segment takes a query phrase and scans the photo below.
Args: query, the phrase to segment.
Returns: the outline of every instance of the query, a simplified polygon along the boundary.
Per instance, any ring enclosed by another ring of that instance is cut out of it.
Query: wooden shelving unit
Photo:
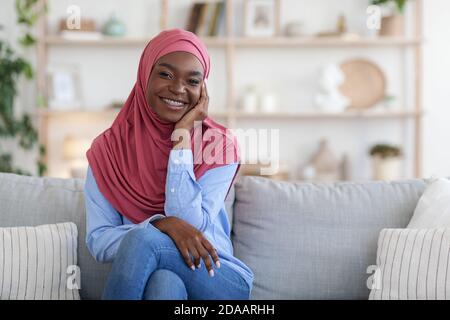
[[[422,65],[421,61],[422,33],[421,13],[422,9],[422,0],[414,0],[414,35],[410,37],[342,38],[322,38],[312,37],[290,38],[278,36],[271,38],[252,38],[236,37],[233,33],[233,27],[235,23],[234,8],[235,4],[234,0],[226,0],[225,24],[225,35],[220,37],[207,37],[203,39],[207,46],[219,48],[225,50],[227,88],[226,97],[226,104],[228,109],[223,112],[212,113],[211,116],[223,119],[230,128],[234,128],[240,120],[253,121],[274,119],[278,121],[318,121],[323,119],[332,120],[363,120],[368,121],[380,119],[396,119],[400,121],[412,121],[414,125],[414,135],[413,139],[414,151],[414,175],[420,178],[422,163],[421,155],[422,151],[422,120],[423,112],[421,103],[422,95],[421,89]],[[412,51],[414,55],[414,69],[415,79],[414,83],[415,101],[413,106],[408,106],[401,110],[388,112],[372,112],[316,113],[293,113],[287,112],[250,114],[239,112],[236,106],[236,89],[235,82],[236,76],[234,68],[237,50],[250,47],[273,48],[282,48],[296,50],[320,50],[324,48],[393,47]],[[99,40],[70,40],[47,33],[47,17],[43,16],[39,22],[37,80],[40,93],[45,96],[46,89],[45,76],[47,68],[48,50],[53,47],[70,47],[74,46],[97,47],[143,47],[150,39],[136,38],[128,38],[118,39],[105,37]],[[49,119],[57,117],[61,118],[72,115],[99,116],[115,116],[118,110],[96,111],[72,111],[62,112],[42,110],[36,113],[41,120],[40,125],[40,138],[42,143],[48,147],[47,136]],[[160,24],[160,30],[168,28],[168,20],[169,0],[160,0],[161,5]],[[43,5],[47,0],[40,0]]]
[[[260,39],[241,37],[237,38],[217,37],[203,37],[202,39],[208,47],[224,47],[228,45],[239,47],[295,47],[293,48],[330,46],[333,47],[364,47],[377,46],[377,47],[388,46],[403,47],[421,45],[421,38],[400,38],[396,37],[374,38],[363,38],[349,39],[336,37],[322,38],[307,37],[299,39],[284,37],[265,38]],[[140,47],[145,45],[149,40],[146,38],[111,38],[107,37],[97,40],[71,40],[58,36],[48,36],[44,38],[45,44],[51,46],[102,46],[136,46]]]

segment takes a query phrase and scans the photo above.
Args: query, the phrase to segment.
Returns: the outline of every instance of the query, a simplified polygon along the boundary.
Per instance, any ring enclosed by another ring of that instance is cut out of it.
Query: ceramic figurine
[[[342,94],[339,90],[339,86],[344,82],[345,78],[344,74],[338,65],[334,64],[331,64],[326,66],[321,70],[321,74],[319,80],[319,84],[321,91],[316,97],[315,100],[316,104],[321,111],[330,112],[341,112],[345,110],[349,105],[349,99]]]
[[[115,36],[117,37],[124,36],[126,31],[126,28],[123,22],[119,20],[115,14],[112,14],[111,16],[106,23],[103,29],[103,34],[109,36]]]

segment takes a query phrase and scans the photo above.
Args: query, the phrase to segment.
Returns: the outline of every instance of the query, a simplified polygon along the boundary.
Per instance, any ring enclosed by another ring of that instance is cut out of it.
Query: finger
[[[205,90],[205,84],[203,84],[202,87],[199,99],[198,98],[197,104],[193,107],[196,108],[201,107],[203,106],[206,99]]]
[[[208,97],[208,92],[206,84],[206,82],[204,82],[204,88],[205,96]]]
[[[206,269],[207,269],[210,276],[212,277],[214,276],[214,272],[212,264],[209,253],[208,252],[204,247],[204,246],[200,244],[198,248],[198,250],[205,264]]]
[[[203,95],[201,96],[207,96],[207,93],[206,82],[203,82],[202,90],[201,94]]]
[[[217,268],[220,268],[220,263],[219,258],[217,252],[217,251],[211,244],[208,240],[205,240],[203,243],[204,246],[207,251],[208,251],[212,258]]]
[[[200,105],[203,110],[203,112],[207,114],[209,102],[209,98],[207,89],[205,81],[203,85],[202,96],[202,103]]]
[[[179,250],[184,260],[190,269],[195,270],[195,267],[189,254],[189,250],[188,252],[187,248],[179,248]]]
[[[189,250],[194,259],[194,265],[198,268],[200,268],[201,265],[200,260],[200,255],[195,246],[193,246],[189,248]]]
[[[208,97],[207,92],[206,84],[204,83],[203,85],[201,97],[204,100],[202,101],[206,101]]]

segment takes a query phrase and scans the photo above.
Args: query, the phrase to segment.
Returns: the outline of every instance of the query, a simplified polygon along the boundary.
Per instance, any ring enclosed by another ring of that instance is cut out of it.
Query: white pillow
[[[45,225],[34,227],[20,227],[0,228],[0,299],[5,300],[79,300],[80,296],[76,286],[72,285],[72,272],[76,270],[73,266],[77,265],[77,227],[73,222]]]
[[[417,205],[412,218],[406,228],[442,228],[446,227],[450,228],[450,182],[448,179],[440,178],[430,183],[426,188],[423,194],[420,198]]]
[[[374,275],[369,299],[373,300],[388,299],[415,300],[450,299],[450,228],[442,228],[438,229],[383,229],[379,235],[377,257],[377,268]]]

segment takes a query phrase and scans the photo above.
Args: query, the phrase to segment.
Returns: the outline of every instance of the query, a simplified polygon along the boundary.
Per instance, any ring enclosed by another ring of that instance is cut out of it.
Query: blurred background
[[[450,135],[450,86],[449,0],[236,0],[214,1],[172,0],[70,0],[1,0],[0,12],[0,171],[54,177],[84,177],[87,165],[85,153],[93,139],[110,126],[134,85],[140,55],[148,40],[164,29],[178,27],[194,32],[204,39],[211,56],[212,68],[208,83],[210,117],[239,133],[245,164],[241,174],[261,174],[261,167],[276,166],[276,173],[268,176],[272,179],[322,181],[381,179],[385,180],[450,175],[450,152],[446,146]],[[265,143],[268,148],[259,148],[255,157],[251,150]]]

